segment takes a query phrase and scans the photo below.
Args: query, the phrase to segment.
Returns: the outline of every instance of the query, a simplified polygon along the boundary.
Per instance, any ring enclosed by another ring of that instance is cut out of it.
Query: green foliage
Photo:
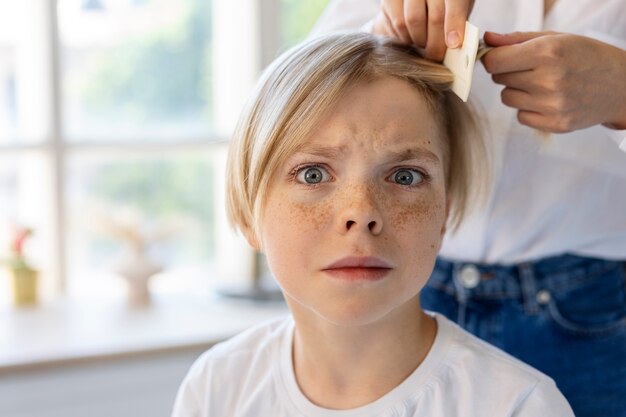
[[[10,269],[14,271],[35,271],[33,267],[31,267],[29,263],[28,264],[24,258],[13,257],[15,258],[13,258],[8,259],[5,261],[1,263],[4,263]]]
[[[206,115],[210,114],[210,103],[211,91],[209,71],[211,55],[210,48],[211,33],[210,20],[210,2],[205,0],[178,0],[186,9],[182,18],[169,27],[161,28],[143,36],[126,39],[123,44],[100,53],[86,84],[81,91],[82,102],[92,109],[117,114],[123,114],[137,120],[153,120],[166,116],[170,118],[195,112],[201,109]]]
[[[178,249],[184,251],[188,255],[199,250],[203,252],[201,256],[211,253],[214,244],[213,239],[214,216],[213,207],[213,168],[205,159],[190,157],[177,157],[175,158],[122,161],[112,161],[100,167],[97,174],[87,186],[93,194],[110,205],[129,206],[138,210],[150,221],[158,221],[173,217],[183,217],[193,220],[201,229],[201,233],[193,237],[186,237],[184,242],[179,242]],[[109,252],[112,248],[102,242],[96,242],[100,251]]]
[[[199,219],[210,219],[212,215],[212,173],[210,168],[204,160],[190,158],[176,158],[126,162],[122,161],[111,162],[101,167],[100,174],[95,179],[91,187],[92,192],[110,202],[132,205],[151,217],[161,218],[182,213],[187,213]]]

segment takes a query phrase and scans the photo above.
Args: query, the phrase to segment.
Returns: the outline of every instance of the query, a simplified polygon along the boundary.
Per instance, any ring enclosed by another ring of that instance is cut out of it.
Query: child
[[[419,293],[432,271],[447,225],[457,226],[487,183],[485,146],[475,131],[470,112],[450,90],[452,75],[441,65],[421,59],[416,51],[367,34],[344,34],[314,39],[287,52],[265,72],[238,126],[228,159],[228,215],[254,248],[264,251],[293,316],[264,324],[212,348],[196,361],[180,388],[173,415],[177,417],[239,416],[243,417],[316,416],[442,416],[573,416],[571,409],[550,378],[460,329],[441,315],[425,312],[420,309]]]

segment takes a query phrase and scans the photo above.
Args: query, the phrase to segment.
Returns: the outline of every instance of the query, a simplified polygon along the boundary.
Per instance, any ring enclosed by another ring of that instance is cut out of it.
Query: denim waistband
[[[500,265],[463,262],[453,262],[439,257],[432,275],[429,281],[429,285],[440,288],[452,293],[457,292],[460,288],[469,295],[480,297],[495,298],[517,298],[530,291],[535,292],[542,290],[557,291],[577,286],[582,283],[617,270],[624,270],[625,262],[582,257],[574,255],[562,255],[513,265]],[[472,278],[473,273],[474,279],[467,280],[463,278]]]

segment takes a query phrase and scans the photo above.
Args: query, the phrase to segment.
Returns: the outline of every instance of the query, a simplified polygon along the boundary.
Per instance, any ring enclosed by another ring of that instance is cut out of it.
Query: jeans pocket
[[[623,268],[617,268],[607,273],[584,280],[566,288],[550,291],[550,297],[546,305],[548,314],[556,326],[567,333],[583,336],[604,336],[622,329],[626,328],[626,287],[625,272]]]

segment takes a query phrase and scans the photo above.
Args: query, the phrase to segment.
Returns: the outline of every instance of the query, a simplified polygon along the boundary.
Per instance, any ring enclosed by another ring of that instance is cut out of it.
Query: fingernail
[[[447,35],[447,43],[448,47],[453,48],[455,48],[459,46],[459,42],[460,40],[459,35],[457,31],[453,30],[454,31],[450,31]]]

